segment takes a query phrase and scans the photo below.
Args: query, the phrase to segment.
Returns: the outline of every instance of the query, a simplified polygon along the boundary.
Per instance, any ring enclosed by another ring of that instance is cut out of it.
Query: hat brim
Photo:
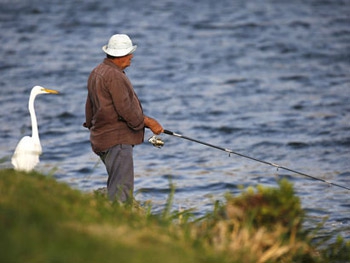
[[[138,45],[135,45],[129,48],[123,49],[109,49],[107,45],[104,45],[102,48],[103,51],[107,54],[114,57],[122,57],[128,55],[132,53],[136,50],[137,46]]]

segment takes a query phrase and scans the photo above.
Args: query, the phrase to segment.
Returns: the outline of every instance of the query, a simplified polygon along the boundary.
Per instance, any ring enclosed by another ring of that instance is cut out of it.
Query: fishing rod
[[[350,188],[345,186],[330,182],[326,180],[309,175],[280,165],[255,158],[236,152],[232,151],[232,150],[221,147],[205,142],[185,136],[168,130],[164,130],[165,134],[173,136],[184,139],[204,145],[210,147],[226,152],[230,154],[233,154],[258,162],[275,167],[278,169],[282,169],[293,173],[308,177],[309,178],[326,183],[330,185],[342,188],[348,190],[350,190]],[[149,139],[149,142],[153,144],[154,146],[159,148],[163,146],[164,142],[159,138],[158,139],[155,135]]]

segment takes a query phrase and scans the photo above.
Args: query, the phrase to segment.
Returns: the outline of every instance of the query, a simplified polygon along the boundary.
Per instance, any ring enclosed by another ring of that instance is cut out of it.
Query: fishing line
[[[258,162],[275,167],[278,169],[281,169],[297,174],[307,177],[311,179],[323,182],[333,186],[339,187],[348,190],[350,190],[350,188],[345,186],[330,182],[326,180],[309,175],[289,168],[270,162],[269,162],[255,158],[236,152],[232,151],[232,150],[221,147],[205,142],[185,136],[168,130],[164,130],[165,134],[188,140],[194,142],[226,152],[230,154],[234,154],[239,156],[245,158]],[[163,146],[165,144],[158,138],[153,136],[149,140],[153,145],[159,148]]]

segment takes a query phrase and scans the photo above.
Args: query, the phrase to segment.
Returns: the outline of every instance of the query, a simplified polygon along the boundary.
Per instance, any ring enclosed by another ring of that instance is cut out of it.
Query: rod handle
[[[175,134],[171,131],[164,129],[163,133],[170,135],[174,135]]]

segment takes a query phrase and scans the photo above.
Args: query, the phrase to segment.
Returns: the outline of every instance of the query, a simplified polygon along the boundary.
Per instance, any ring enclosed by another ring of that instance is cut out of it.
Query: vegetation
[[[101,262],[150,262],[154,263],[161,262],[201,262],[205,263],[216,262],[226,263],[231,262],[350,262],[350,242],[346,242],[339,236],[333,244],[315,244],[312,239],[316,233],[304,230],[302,226],[305,215],[291,185],[286,181],[281,181],[278,188],[267,188],[261,187],[246,189],[238,196],[227,195],[225,202],[216,204],[213,212],[209,213],[204,218],[194,218],[189,211],[171,212],[170,208],[173,192],[169,196],[168,205],[161,214],[151,214],[148,209],[129,204],[123,205],[109,202],[102,193],[88,194],[72,189],[68,185],[58,182],[53,178],[36,173],[22,173],[11,170],[0,170],[0,261],[13,263],[18,262],[78,263]]]

